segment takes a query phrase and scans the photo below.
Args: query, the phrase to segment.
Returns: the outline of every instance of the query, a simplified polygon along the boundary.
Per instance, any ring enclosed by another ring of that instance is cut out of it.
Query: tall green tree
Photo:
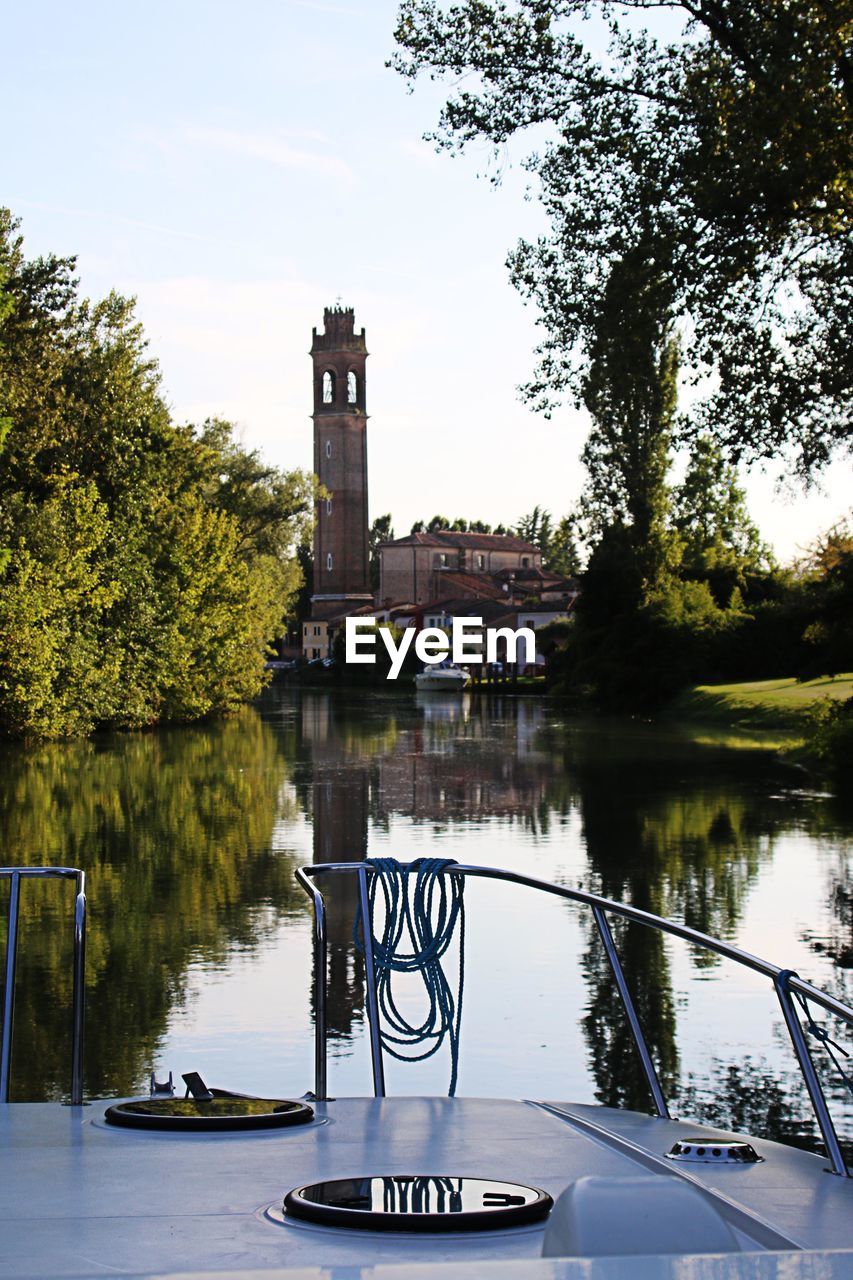
[[[17,226],[6,211],[0,217],[0,416],[10,423],[0,467],[0,545],[10,548],[6,564],[0,568],[0,731],[37,738],[87,733],[99,725],[137,726],[228,710],[256,693],[263,682],[266,651],[301,580],[294,549],[310,525],[314,482],[299,473],[278,474],[237,445],[227,424],[211,421],[199,430],[173,425],[160,391],[159,376],[131,301],[114,294],[93,303],[79,297],[71,258],[26,259]]]
[[[612,266],[590,345],[591,364],[583,386],[584,401],[592,419],[592,428],[582,456],[588,475],[580,506],[592,545],[598,544],[609,533],[618,531],[627,559],[625,572],[635,583],[622,605],[640,601],[660,583],[677,560],[677,550],[668,523],[671,496],[667,482],[674,417],[677,404],[678,342],[674,335],[670,283],[649,254],[638,253]]]
[[[431,0],[404,0],[399,11],[393,65],[412,85],[420,75],[450,83],[435,140],[451,152],[486,139],[502,157],[510,140],[534,132],[526,166],[535,174],[550,230],[536,242],[521,242],[508,259],[513,281],[539,307],[545,335],[529,397],[547,410],[567,391],[580,401],[593,354],[595,327],[616,264],[643,246],[672,287],[673,316],[683,325],[686,363],[714,386],[692,424],[745,458],[790,456],[803,476],[824,465],[834,451],[850,449],[853,370],[853,245],[850,234],[853,199],[853,74],[850,47],[853,14],[848,0],[768,4],[763,0],[620,0],[463,0],[446,6]],[[644,9],[668,11],[670,36],[654,36],[641,22]],[[602,27],[589,17],[607,22],[611,41],[605,55],[596,43]]]

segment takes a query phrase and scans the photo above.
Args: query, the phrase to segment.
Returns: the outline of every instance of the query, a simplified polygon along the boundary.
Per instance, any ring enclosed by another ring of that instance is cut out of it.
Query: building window
[[[333,567],[333,557],[331,551],[327,555],[327,570],[331,571]]]
[[[353,406],[357,404],[357,378],[355,372],[350,370],[347,375],[347,404]]]
[[[523,568],[529,567],[529,557],[522,557],[521,563]]]
[[[326,440],[325,447],[325,453],[327,458],[331,458],[332,454],[332,446],[330,440]]]
[[[449,561],[449,557],[447,553],[436,553],[434,559],[435,567],[444,568],[448,567]]]
[[[482,554],[478,554],[476,558],[478,570],[483,570],[485,567],[485,556]]]
[[[328,370],[324,372],[322,382],[322,399],[324,404],[330,405],[334,403],[335,397],[335,374]]]
[[[319,636],[320,632],[320,630],[319,626],[314,625],[314,636]]]
[[[326,501],[326,514],[331,516],[332,512],[332,499],[329,497]]]

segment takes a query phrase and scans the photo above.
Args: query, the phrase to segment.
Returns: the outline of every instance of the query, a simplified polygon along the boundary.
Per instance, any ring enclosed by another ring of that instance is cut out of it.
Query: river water
[[[853,811],[752,741],[625,721],[582,720],[545,698],[284,689],[269,689],[259,704],[227,722],[4,751],[0,781],[3,864],[69,864],[86,870],[89,899],[86,1082],[89,1097],[141,1091],[150,1071],[197,1072],[218,1087],[294,1097],[313,1086],[311,912],[293,869],[311,861],[430,856],[503,867],[617,898],[715,934],[802,974],[849,1002],[853,996]],[[468,880],[458,1093],[553,1098],[648,1107],[646,1090],[594,925],[583,908],[512,886]],[[773,992],[764,978],[639,925],[613,924],[619,949],[673,1112],[795,1141],[813,1142],[814,1128]],[[68,1089],[71,886],[24,884],[13,1063],[13,1099],[62,1098]],[[361,958],[353,949],[354,876],[330,885],[330,1093],[370,1091]],[[447,1092],[451,1065],[445,1048],[420,1065],[387,1064],[389,1092]],[[832,1068],[822,1071],[840,1130],[853,1140],[853,1111]],[[445,964],[452,987],[459,979],[457,943]],[[415,990],[404,986],[400,999],[413,1015],[420,1008]]]

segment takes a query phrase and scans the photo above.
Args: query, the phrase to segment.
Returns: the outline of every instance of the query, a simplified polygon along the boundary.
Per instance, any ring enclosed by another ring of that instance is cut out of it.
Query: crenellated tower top
[[[354,309],[337,306],[324,309],[324,333],[318,333],[314,327],[311,354],[324,351],[343,350],[367,354],[366,349],[365,329],[361,330],[360,334],[354,333]]]

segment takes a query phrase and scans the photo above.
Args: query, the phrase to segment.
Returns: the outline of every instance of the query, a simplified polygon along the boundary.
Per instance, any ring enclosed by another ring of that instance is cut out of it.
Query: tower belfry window
[[[331,458],[332,453],[332,449],[331,440],[327,440],[325,446],[325,453],[327,458]]]
[[[329,497],[326,501],[326,514],[331,516],[332,512],[332,499]]]
[[[322,395],[323,403],[329,405],[333,404],[335,399],[335,374],[331,371],[327,370],[323,373],[322,386]]]
[[[350,370],[347,375],[347,404],[353,406],[357,404],[357,378],[355,372]]]
[[[327,570],[331,571],[333,567],[333,557],[330,551],[327,555]]]

